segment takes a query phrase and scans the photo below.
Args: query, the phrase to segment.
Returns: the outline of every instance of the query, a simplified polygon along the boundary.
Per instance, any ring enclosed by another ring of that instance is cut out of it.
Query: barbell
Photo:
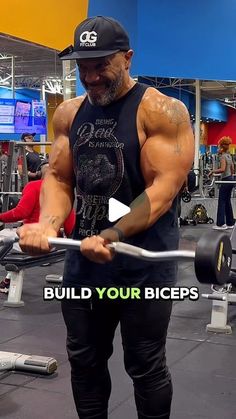
[[[203,235],[198,242],[195,251],[185,250],[177,250],[156,252],[148,250],[122,242],[112,242],[106,246],[118,253],[131,256],[145,261],[154,262],[177,261],[194,261],[196,277],[200,283],[216,284],[221,285],[228,282],[230,274],[232,259],[232,248],[229,236],[220,231],[211,231]],[[66,238],[55,238],[49,237],[48,240],[50,247],[58,249],[72,249],[79,250],[82,241]],[[3,246],[0,252],[0,261],[4,257],[11,248],[14,242],[18,241],[19,237],[11,238],[0,238],[0,245]]]

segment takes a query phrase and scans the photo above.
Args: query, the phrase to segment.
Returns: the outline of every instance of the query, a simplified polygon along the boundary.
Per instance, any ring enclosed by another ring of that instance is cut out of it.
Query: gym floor
[[[56,301],[44,302],[42,296],[46,273],[62,273],[62,264],[36,268],[26,270],[22,296],[26,306],[19,308],[4,308],[3,303],[7,296],[0,294],[0,318],[1,322],[0,351],[6,351],[55,357],[58,362],[58,371],[51,376],[47,376],[18,372],[0,372],[0,417],[7,419],[74,419],[78,418],[74,406],[70,384],[70,371],[65,348],[66,333],[60,309],[60,303]],[[175,301],[173,307],[173,311],[168,333],[167,346],[167,360],[171,371],[174,389],[171,419],[236,419],[236,365],[235,358],[236,336],[236,307],[229,306],[229,321],[233,328],[233,335],[206,333],[206,325],[210,322],[211,302],[200,297],[198,301]],[[117,330],[114,345],[114,353],[110,361],[113,388],[109,408],[109,417],[113,419],[137,419],[135,411],[132,384],[123,367],[123,357],[119,330]],[[180,227],[181,237],[180,248],[194,250],[196,242],[203,233],[210,229],[210,225]],[[197,286],[192,262],[179,263],[179,277],[178,286]],[[198,284],[199,294],[210,291],[210,286]],[[6,271],[1,266],[0,274],[3,279]]]

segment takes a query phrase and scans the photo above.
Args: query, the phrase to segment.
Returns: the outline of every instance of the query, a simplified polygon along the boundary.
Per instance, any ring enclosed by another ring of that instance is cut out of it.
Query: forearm
[[[220,169],[215,169],[210,173],[215,174],[219,174],[224,172],[224,169],[218,168]]]
[[[159,218],[169,210],[175,197],[178,192],[178,190],[174,188],[168,191],[162,187],[152,186],[148,188],[131,203],[131,212],[120,219],[114,226],[114,227],[119,229],[125,238],[130,237],[147,229],[153,225]],[[105,238],[109,238],[111,234],[111,241],[119,239],[117,231],[108,232],[109,229],[100,235]]]
[[[41,175],[41,172],[40,171],[34,172],[28,171],[28,179],[31,180],[36,180],[40,179]]]
[[[41,188],[40,199],[40,215],[39,222],[45,224],[54,228],[58,232],[65,220],[69,214],[73,206],[74,198],[74,189],[72,183],[71,185],[58,179],[53,175],[48,175],[43,183]]]

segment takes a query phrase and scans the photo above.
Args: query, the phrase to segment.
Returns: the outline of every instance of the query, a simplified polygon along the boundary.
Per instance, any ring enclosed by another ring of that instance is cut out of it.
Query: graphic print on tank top
[[[108,202],[110,197],[114,196],[121,184],[124,176],[124,160],[122,150],[125,147],[123,142],[118,141],[114,133],[117,123],[114,118],[102,119],[97,118],[94,122],[85,122],[78,128],[76,141],[73,148],[73,157],[76,169],[77,198],[80,209],[77,213],[79,220],[79,235],[86,236],[96,234],[102,229],[106,227],[108,219]]]

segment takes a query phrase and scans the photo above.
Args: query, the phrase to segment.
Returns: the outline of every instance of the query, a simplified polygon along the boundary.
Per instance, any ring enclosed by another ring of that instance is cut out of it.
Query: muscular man
[[[176,280],[176,263],[170,262],[153,264],[122,255],[115,255],[107,246],[107,242],[120,240],[152,250],[170,250],[178,248],[178,233],[176,207],[176,197],[192,165],[194,148],[188,112],[183,104],[177,100],[165,96],[152,87],[136,83],[129,74],[133,52],[130,48],[128,36],[121,24],[110,18],[100,16],[84,20],[76,29],[74,47],[69,47],[60,54],[63,59],[76,59],[81,81],[87,93],[86,97],[79,97],[65,102],[58,107],[54,116],[55,141],[50,158],[50,172],[42,189],[41,202],[41,213],[39,223],[22,227],[19,233],[21,247],[25,251],[35,254],[49,251],[47,237],[55,235],[71,209],[74,199],[74,187],[76,187],[77,211],[76,225],[73,237],[82,240],[81,251],[68,250],[65,264],[63,286],[70,287],[90,286],[94,291],[91,300],[64,300],[62,304],[63,315],[68,330],[67,349],[72,371],[71,376],[73,393],[78,415],[82,419],[94,418],[107,419],[108,402],[111,390],[111,383],[108,367],[108,360],[113,350],[112,343],[116,327],[120,323],[126,371],[133,380],[137,411],[139,419],[156,418],[169,419],[172,393],[171,378],[165,361],[165,344],[172,303],[168,300],[122,299],[115,300],[99,299],[95,287],[139,287],[142,292],[145,286],[172,286]],[[112,197],[132,207],[130,212],[113,225],[108,219],[108,200]]]

